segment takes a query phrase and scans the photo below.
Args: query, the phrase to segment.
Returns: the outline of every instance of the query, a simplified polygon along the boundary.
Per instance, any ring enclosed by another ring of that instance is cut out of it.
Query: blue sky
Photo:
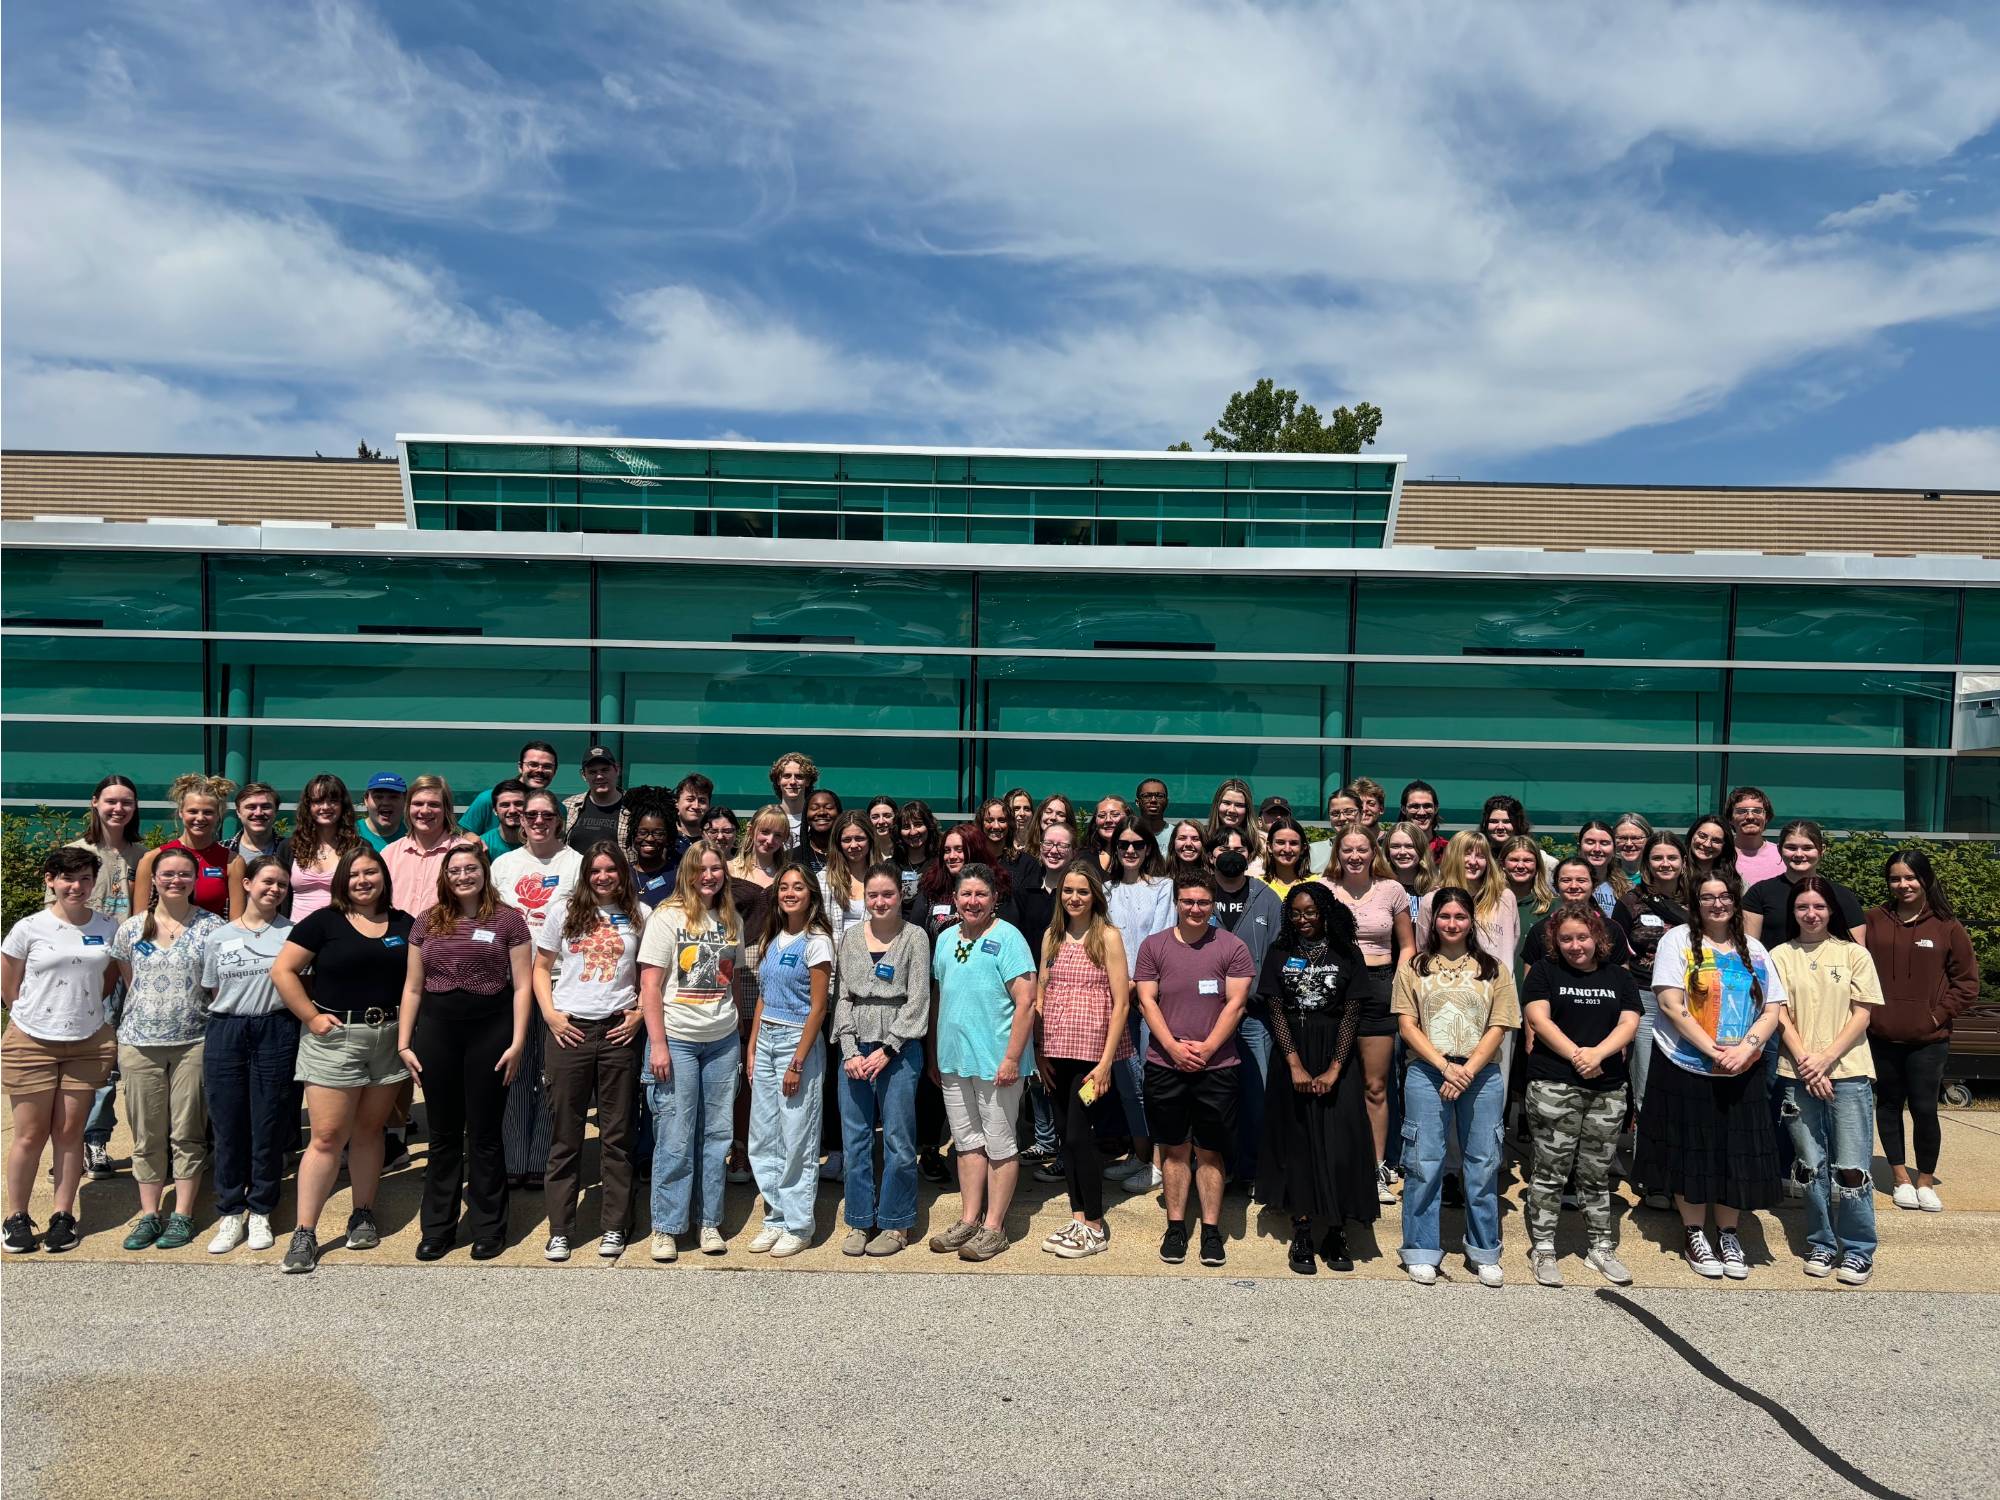
[[[1588,481],[2000,486],[2000,21],[1992,4],[1510,3],[917,5],[574,0],[546,5],[159,0],[9,8],[4,67],[4,441],[10,446],[338,453],[409,430],[1155,448],[1205,430],[1230,392],[1268,373],[1324,407],[1365,398],[1388,413],[1378,447],[1411,455],[1411,474]]]

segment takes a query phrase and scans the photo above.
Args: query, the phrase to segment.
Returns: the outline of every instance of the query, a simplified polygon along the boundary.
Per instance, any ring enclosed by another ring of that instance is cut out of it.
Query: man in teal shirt
[[[549,742],[532,741],[522,747],[517,761],[517,776],[475,796],[459,819],[460,827],[466,832],[484,835],[499,826],[495,801],[501,787],[517,779],[530,791],[547,789],[552,783],[558,768],[557,752]],[[507,848],[517,847],[521,839],[517,829]]]
[[[407,783],[401,775],[391,772],[377,772],[369,778],[363,798],[364,816],[358,827],[359,833],[379,855],[389,844],[406,835],[403,817],[407,794]]]

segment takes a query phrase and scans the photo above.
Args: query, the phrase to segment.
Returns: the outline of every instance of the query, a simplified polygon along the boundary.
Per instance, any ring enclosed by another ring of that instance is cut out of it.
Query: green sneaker
[[[165,1227],[159,1213],[147,1213],[141,1215],[134,1223],[122,1245],[126,1251],[138,1251],[152,1247],[161,1237]]]
[[[191,1242],[195,1234],[195,1226],[190,1216],[183,1213],[175,1212],[169,1216],[164,1232],[160,1233],[154,1243],[154,1248],[169,1250],[183,1248]]]

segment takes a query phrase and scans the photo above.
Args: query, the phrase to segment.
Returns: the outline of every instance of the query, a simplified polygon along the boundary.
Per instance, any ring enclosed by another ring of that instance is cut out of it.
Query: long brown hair
[[[387,864],[381,855],[364,841],[342,854],[330,880],[330,905],[344,915],[351,915],[356,909],[349,893],[352,870],[356,863],[364,859],[376,863],[382,872],[383,887],[378,909],[384,917],[394,910],[392,885]]]
[[[138,790],[133,782],[125,776],[114,773],[103,777],[93,791],[84,834],[85,843],[98,847],[111,847],[96,804],[97,798],[107,789],[121,787],[132,792],[134,801],[134,813],[125,830],[124,848],[134,845],[144,846],[144,839],[140,831],[141,811],[138,806]]]
[[[777,938],[787,932],[787,921],[776,897],[776,888],[788,875],[796,873],[804,884],[807,894],[806,920],[803,930],[808,933],[816,931],[831,939],[832,931],[818,883],[804,864],[796,860],[788,860],[777,872],[772,881],[772,894],[766,905],[762,930],[752,941],[759,950],[767,949]]]
[[[198,875],[201,868],[199,858],[185,846],[164,848],[155,857],[153,866],[152,895],[143,921],[141,934],[143,941],[152,942],[157,934],[156,912],[160,901],[161,893],[157,880],[157,873],[160,863],[169,858],[186,859]],[[192,906],[193,890],[190,886],[189,901]]]
[[[341,811],[331,835],[330,845],[337,854],[344,853],[360,842],[357,826],[357,814],[348,788],[340,776],[330,773],[321,773],[308,781],[299,798],[294,832],[289,841],[293,865],[310,865],[318,856],[321,844],[320,831],[312,813],[312,802],[321,795],[337,797]]]
[[[590,873],[597,857],[612,857],[619,876],[619,885],[608,904],[626,916],[636,931],[643,922],[629,860],[625,853],[614,841],[598,840],[585,852],[576,877],[571,886],[565,910],[561,936],[568,941],[580,941],[595,929],[600,919],[600,900],[590,886]],[[704,847],[698,843],[692,849]]]
[[[441,937],[451,935],[464,918],[457,893],[450,886],[449,871],[452,860],[462,853],[474,856],[480,868],[482,888],[471,920],[476,924],[491,920],[500,904],[491,873],[491,857],[483,842],[461,842],[450,847],[439,865],[436,883],[437,901],[425,914],[425,937]]]
[[[1066,938],[1068,917],[1061,900],[1062,885],[1074,874],[1083,877],[1090,887],[1091,905],[1087,928],[1082,940],[1090,962],[1102,971],[1106,965],[1106,932],[1109,927],[1107,902],[1103,881],[1092,858],[1076,859],[1065,868],[1059,881],[1049,926],[1043,936],[1041,957],[1044,968],[1053,964]]]

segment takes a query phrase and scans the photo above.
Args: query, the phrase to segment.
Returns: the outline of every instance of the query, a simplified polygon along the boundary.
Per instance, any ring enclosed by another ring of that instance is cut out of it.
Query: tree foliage
[[[1203,435],[1211,451],[1355,454],[1374,443],[1383,419],[1382,409],[1366,402],[1336,408],[1324,419],[1312,403],[1300,404],[1298,391],[1279,387],[1268,377],[1259,380],[1251,390],[1232,393],[1218,422]],[[1194,451],[1185,440],[1167,451]]]

